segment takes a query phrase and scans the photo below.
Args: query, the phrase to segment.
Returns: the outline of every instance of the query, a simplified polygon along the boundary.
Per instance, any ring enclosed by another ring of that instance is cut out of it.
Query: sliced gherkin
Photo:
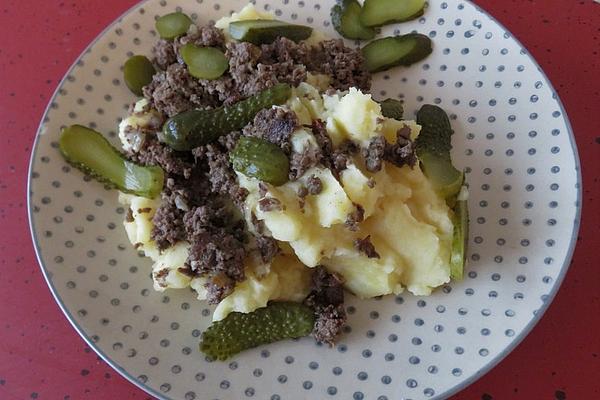
[[[249,313],[232,312],[221,321],[214,322],[203,334],[199,347],[201,351],[213,359],[224,360],[244,350],[285,339],[296,338],[309,335],[313,329],[315,317],[312,309],[300,303],[282,302],[275,302]]]
[[[99,133],[89,128],[79,125],[72,125],[62,130],[59,141],[59,148],[66,161],[83,172],[91,176],[100,182],[125,192],[149,198],[153,198],[162,192],[164,176],[163,170],[159,167],[153,166],[142,166],[128,160]]]
[[[292,24],[283,21],[275,20],[264,20],[258,19],[256,20],[244,20],[231,22],[229,25],[229,32],[231,37],[239,41],[248,42],[258,45],[271,43],[279,37],[285,37],[296,42],[307,39],[312,35],[312,28],[307,26]]]
[[[377,72],[386,70],[399,65],[408,66],[424,59],[432,52],[432,44],[430,39],[425,35],[417,33],[410,33],[404,35],[384,38],[375,40],[363,47],[361,51],[365,59],[366,68],[371,72]]]

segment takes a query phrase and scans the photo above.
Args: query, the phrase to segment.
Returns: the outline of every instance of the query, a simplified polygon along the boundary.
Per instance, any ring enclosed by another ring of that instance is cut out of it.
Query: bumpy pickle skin
[[[289,85],[280,83],[254,96],[229,106],[225,106],[210,110],[191,110],[177,115],[166,121],[158,138],[163,142],[175,150],[182,151],[190,150],[198,146],[208,144],[224,134],[241,129],[254,119],[255,115],[262,109],[285,103],[291,95],[291,89]]]
[[[402,103],[398,100],[389,98],[379,103],[381,107],[381,112],[384,117],[394,119],[400,121],[403,117],[403,108]]]
[[[216,360],[225,360],[234,355],[251,348],[281,340],[306,336],[312,332],[315,318],[313,310],[303,304],[290,302],[275,302],[249,313],[243,313],[233,312],[224,319],[214,323],[203,333],[199,348],[201,352]]]
[[[453,133],[449,119],[444,110],[439,107],[434,105],[426,104],[421,107],[417,114],[417,122],[422,128],[420,133],[415,143],[417,154],[420,160],[425,174],[439,193],[445,197],[448,203],[452,206],[464,180],[464,174],[453,166],[450,153],[452,147],[451,142],[451,137]]]
[[[164,176],[163,170],[159,167],[153,166],[141,166],[128,160],[99,133],[89,128],[79,125],[72,125],[62,130],[59,142],[59,150],[68,163],[102,183],[110,187],[115,188],[123,192],[149,198],[154,198],[162,191]]]
[[[285,153],[276,145],[262,139],[253,137],[241,137],[233,151],[231,152],[230,157],[234,170],[243,174],[248,177],[255,178],[272,184],[276,186],[282,185],[288,181],[289,167],[289,160]]]
[[[307,39],[312,35],[312,28],[302,25],[291,24],[283,21],[257,19],[259,20],[242,20],[229,23],[229,33],[233,39],[244,42],[249,42],[258,45],[271,43],[279,37],[285,37],[295,42]]]

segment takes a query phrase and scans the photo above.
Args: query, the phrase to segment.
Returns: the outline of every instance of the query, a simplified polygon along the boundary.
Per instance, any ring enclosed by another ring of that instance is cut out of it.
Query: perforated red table
[[[0,399],[144,399],[150,397],[123,379],[92,352],[71,327],[53,300],[38,267],[30,239],[26,210],[26,177],[31,148],[39,120],[50,97],[66,70],[85,47],[103,28],[133,4],[136,0],[88,0],[84,2],[55,0],[5,0],[0,3],[0,313]],[[477,4],[487,10],[521,40],[549,76],[565,105],[575,132],[582,163],[584,202],[581,229],[572,266],[561,289],[546,315],[520,346],[487,375],[457,395],[454,399],[600,399],[600,289],[600,270],[598,261],[600,214],[600,74],[600,5],[591,0],[476,0]]]

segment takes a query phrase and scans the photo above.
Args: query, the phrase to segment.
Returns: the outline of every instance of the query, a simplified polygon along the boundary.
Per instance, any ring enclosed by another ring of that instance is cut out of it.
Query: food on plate
[[[313,29],[307,26],[291,24],[286,22],[275,20],[255,19],[253,20],[242,20],[230,22],[228,27],[231,38],[244,42],[249,42],[258,45],[272,43],[279,38],[284,37],[295,42],[307,39],[311,36]]]
[[[417,33],[410,33],[403,35],[373,40],[362,49],[363,56],[365,57],[366,67],[370,72],[380,72],[399,65],[409,66],[424,59],[432,52],[431,40],[425,35]]]
[[[142,166],[129,160],[114,147],[99,133],[81,125],[73,125],[62,130],[59,142],[59,150],[66,160],[72,165],[110,187],[115,187],[123,192],[151,198],[159,195],[162,190],[164,177],[163,170],[157,166]]]
[[[425,0],[365,0],[362,11],[360,16],[360,20],[364,25],[369,27],[380,26],[396,22],[402,22],[411,20],[419,17],[424,14]]]
[[[331,11],[331,16],[332,24],[338,33],[344,37],[349,39],[370,40],[374,38],[376,34],[376,32],[374,28],[363,25],[360,19],[362,8],[357,0],[344,0],[334,5]]]
[[[153,261],[152,277],[155,290],[193,288],[198,298],[214,305],[213,324],[205,333],[199,348],[209,356],[221,360],[245,349],[277,340],[312,334],[317,341],[333,345],[346,322],[345,291],[363,299],[409,291],[416,295],[428,295],[437,287],[462,276],[468,233],[467,194],[463,174],[452,166],[450,155],[452,131],[446,113],[437,106],[423,106],[415,121],[403,118],[402,102],[390,98],[378,103],[369,93],[372,72],[421,59],[432,48],[416,33],[372,42],[361,51],[311,29],[281,22],[249,5],[212,25],[198,26],[180,12],[159,18],[155,24],[161,37],[152,50],[152,78],[144,60],[136,57],[126,72],[128,76],[139,69],[140,77],[128,77],[133,93],[142,93],[118,127],[122,153],[113,148],[99,133],[78,125],[63,130],[59,146],[67,161],[120,190],[119,201],[129,209],[123,225],[133,246]],[[359,23],[354,2],[342,2],[341,23]]]

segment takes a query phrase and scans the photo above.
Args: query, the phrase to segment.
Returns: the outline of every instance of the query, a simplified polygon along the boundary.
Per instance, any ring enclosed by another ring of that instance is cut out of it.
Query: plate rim
[[[449,0],[455,2],[463,1],[486,16],[512,38],[518,46],[526,51],[526,56],[531,60],[555,98],[566,126],[570,145],[573,152],[576,175],[577,204],[568,247],[563,263],[546,300],[517,336],[498,354],[476,372],[445,391],[435,395],[432,399],[445,399],[463,390],[485,375],[495,367],[515,349],[527,337],[549,309],[562,285],[571,264],[576,246],[581,223],[583,187],[580,156],[571,123],[561,99],[549,78],[536,59],[510,30],[490,13],[472,0]],[[67,320],[83,340],[99,357],[124,378],[138,388],[160,400],[175,400],[140,381],[106,354],[102,350],[87,334],[77,322],[65,304],[53,283],[42,256],[36,233],[31,193],[33,167],[35,161],[44,120],[50,109],[51,103],[57,96],[60,89],[76,66],[78,61],[102,38],[117,24],[143,4],[153,0],[140,0],[127,9],[106,26],[84,49],[76,58],[60,80],[48,102],[41,117],[32,146],[32,150],[28,165],[27,184],[27,204],[29,229],[37,261],[52,296]]]

